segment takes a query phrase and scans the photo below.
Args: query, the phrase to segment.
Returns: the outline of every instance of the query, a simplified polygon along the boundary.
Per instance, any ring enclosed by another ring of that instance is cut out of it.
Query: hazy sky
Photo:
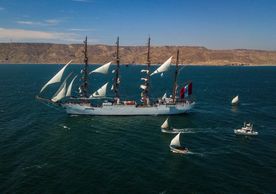
[[[213,49],[223,49],[242,48],[257,49],[276,50],[276,0],[0,0],[0,42],[42,42],[65,43],[81,43],[86,35],[90,44],[100,43],[101,44],[114,44],[117,36],[120,36],[121,45],[144,45],[148,36],[151,36],[153,45],[188,45],[203,46]]]

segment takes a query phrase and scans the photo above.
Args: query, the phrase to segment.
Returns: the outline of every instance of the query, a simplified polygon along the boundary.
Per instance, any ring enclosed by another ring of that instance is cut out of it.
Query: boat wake
[[[71,128],[65,125],[61,125],[63,124],[59,125],[61,127],[65,129],[66,129],[70,130]]]
[[[43,167],[48,165],[48,163],[44,163],[40,165],[39,164],[35,165],[29,166],[22,168],[22,170],[26,170],[35,169],[42,169]]]
[[[174,128],[170,130],[161,129],[162,132],[165,133],[175,134],[178,133],[194,133],[196,132],[189,128],[184,128],[176,129],[178,128]]]
[[[70,117],[78,117],[80,115],[70,114]]]
[[[176,129],[178,128],[174,128],[170,130],[161,129],[162,132],[165,133],[169,133],[173,134],[180,133],[218,133],[221,128],[182,128]]]
[[[203,158],[204,154],[202,153],[195,152],[189,151],[186,153],[192,155],[202,156]]]

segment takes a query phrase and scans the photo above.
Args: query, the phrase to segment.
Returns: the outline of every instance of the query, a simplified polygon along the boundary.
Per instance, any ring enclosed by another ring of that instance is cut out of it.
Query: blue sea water
[[[133,116],[123,117],[101,116],[67,116],[63,110],[40,103],[34,98],[41,88],[58,70],[62,66],[52,65],[0,65],[0,193],[167,193],[276,193],[276,90],[276,67],[186,67],[182,69],[179,80],[180,85],[189,80],[193,81],[193,96],[196,102],[196,106],[191,113],[170,117],[171,123],[175,128],[183,128],[190,133],[181,133],[181,143],[190,149],[192,153],[187,155],[182,155],[171,153],[168,146],[174,135],[161,133],[160,126],[167,116]],[[141,75],[140,71],[144,66],[121,66],[121,96],[130,99],[139,99],[140,91],[139,87]],[[158,74],[152,78],[151,95],[157,97],[161,96],[166,92],[171,93],[173,68],[161,78]],[[259,135],[254,137],[248,137],[236,136],[232,130],[243,125],[244,120],[252,122]],[[112,81],[112,73],[107,76],[93,74],[90,78],[90,93],[108,81]],[[59,85],[54,83],[43,95],[48,97],[54,94]],[[231,100],[237,93],[240,97],[240,105],[235,108],[230,105]],[[67,69],[65,73],[74,72],[79,72],[80,66],[73,65]]]

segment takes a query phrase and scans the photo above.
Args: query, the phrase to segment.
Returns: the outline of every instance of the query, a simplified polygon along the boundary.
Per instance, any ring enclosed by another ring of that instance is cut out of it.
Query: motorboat
[[[244,126],[242,128],[238,129],[234,129],[234,133],[238,135],[258,135],[258,132],[253,130],[253,124],[249,123],[244,123]]]

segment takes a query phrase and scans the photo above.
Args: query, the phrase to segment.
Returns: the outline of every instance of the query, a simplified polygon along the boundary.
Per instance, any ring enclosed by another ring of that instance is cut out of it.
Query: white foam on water
[[[36,168],[34,169],[41,169],[45,166],[49,164],[48,163],[44,163],[40,165],[36,164],[38,165],[34,165],[22,168],[22,170],[27,170],[32,169]]]
[[[195,152],[189,151],[186,153],[192,155],[204,156],[204,154],[202,153]]]
[[[59,126],[65,129],[66,129],[70,130],[71,128],[65,125],[60,124]]]
[[[70,117],[78,117],[80,115],[77,115],[71,114]]]

